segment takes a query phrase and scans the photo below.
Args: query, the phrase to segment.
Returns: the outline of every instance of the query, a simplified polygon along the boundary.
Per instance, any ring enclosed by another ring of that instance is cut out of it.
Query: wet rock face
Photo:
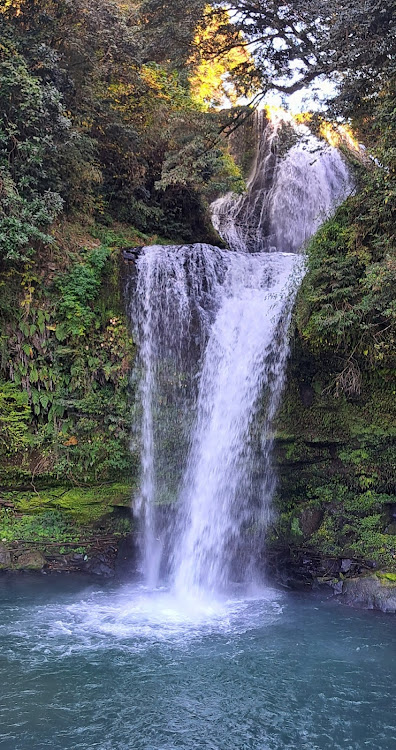
[[[119,545],[116,559],[115,560],[115,574],[118,579],[123,580],[130,580],[136,577],[136,573],[138,566],[138,557],[139,553],[138,544],[135,535],[131,534],[122,540]]]
[[[114,563],[115,553],[113,549],[110,549],[96,555],[87,561],[84,570],[90,574],[106,578],[110,578],[114,576]]]
[[[49,572],[65,572],[82,573],[106,578],[110,578],[114,576],[114,568],[117,551],[117,543],[99,545],[99,548],[87,550],[87,554],[77,552],[66,554],[53,554],[47,557],[48,568]]]
[[[344,581],[341,597],[342,601],[349,605],[362,608],[378,610],[387,613],[396,613],[396,582],[387,581],[386,578],[382,579],[375,575],[358,578],[352,578]]]
[[[2,544],[0,544],[0,570],[4,570],[9,568],[11,563],[11,556],[9,550]]]

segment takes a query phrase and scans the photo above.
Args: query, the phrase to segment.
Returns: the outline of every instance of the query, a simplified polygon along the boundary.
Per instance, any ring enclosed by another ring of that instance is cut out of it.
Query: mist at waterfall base
[[[214,222],[232,250],[203,245],[143,248],[129,287],[131,315],[138,335],[142,478],[134,509],[141,523],[141,582],[119,584],[53,576],[0,578],[1,685],[0,744],[1,750],[334,750],[391,749],[395,747],[394,699],[396,679],[393,620],[390,616],[347,609],[326,595],[295,593],[270,586],[263,575],[266,529],[272,518],[271,503],[276,479],[272,466],[272,421],[281,397],[288,347],[287,333],[293,300],[303,269],[299,250],[323,219],[352,188],[344,162],[334,149],[321,149],[310,135],[306,149],[295,144],[282,159],[277,144],[279,122],[259,127],[260,149],[246,197],[225,196],[214,205]]]

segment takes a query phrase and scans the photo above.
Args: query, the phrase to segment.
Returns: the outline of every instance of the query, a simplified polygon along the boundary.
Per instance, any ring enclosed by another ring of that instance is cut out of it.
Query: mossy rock
[[[19,555],[14,563],[13,567],[15,570],[38,571],[43,569],[46,565],[46,560],[44,556],[40,551],[36,550],[26,551]]]
[[[376,574],[382,585],[390,587],[396,587],[396,573],[380,571]]]
[[[128,508],[131,503],[132,489],[131,484],[115,483],[114,484],[83,488],[79,487],[61,487],[45,489],[38,492],[7,493],[7,498],[12,501],[17,512],[27,514],[36,514],[50,510],[59,510],[71,519],[82,524],[96,522],[117,507]]]

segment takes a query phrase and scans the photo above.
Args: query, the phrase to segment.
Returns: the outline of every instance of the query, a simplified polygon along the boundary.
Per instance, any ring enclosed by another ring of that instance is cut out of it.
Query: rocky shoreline
[[[268,577],[280,586],[293,590],[301,590],[325,592],[339,599],[343,604],[358,608],[396,614],[396,574],[371,569],[357,560],[323,558],[284,551],[270,553],[267,568]],[[116,538],[99,540],[83,553],[72,551],[60,551],[55,544],[51,550],[14,542],[11,546],[0,542],[0,575],[14,575],[38,573],[47,574],[79,574],[101,578],[121,580],[130,579],[136,571],[137,544],[134,536],[130,535],[122,539]]]
[[[339,598],[342,603],[358,608],[396,614],[396,574],[376,569],[376,563],[364,563],[360,560],[354,559],[321,557],[317,555],[295,550],[270,551],[267,569],[269,577],[284,587],[294,590],[301,590],[324,591],[331,595]]]

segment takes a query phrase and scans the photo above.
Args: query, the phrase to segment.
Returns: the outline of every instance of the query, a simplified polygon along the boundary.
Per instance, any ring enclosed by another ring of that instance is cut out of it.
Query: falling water
[[[271,517],[271,501],[276,480],[271,461],[272,443],[271,426],[282,391],[288,347],[288,331],[292,306],[303,268],[302,256],[296,253],[351,189],[347,168],[336,150],[320,144],[313,136],[292,127],[295,141],[284,157],[280,157],[280,131],[285,125],[279,118],[262,128],[257,158],[246,195],[221,197],[213,206],[213,221],[233,252],[203,244],[143,248],[137,260],[137,280],[131,299],[131,318],[135,328],[140,355],[142,478],[134,509],[142,524],[142,566],[147,585],[154,586],[166,576],[175,590],[186,594],[198,589],[211,592],[227,588],[232,581],[253,581],[264,544],[264,534]]]
[[[217,200],[212,207],[212,219],[215,227],[231,249],[250,252],[275,251],[299,252],[326,218],[334,212],[335,208],[351,191],[353,187],[347,167],[338,150],[313,136],[306,126],[296,125],[292,119],[283,113],[275,114],[269,122],[264,111],[257,114],[259,139],[258,154],[248,182],[248,191],[238,198],[231,193]],[[281,152],[288,144],[292,144],[282,159]]]
[[[293,270],[297,276],[298,258],[290,254],[247,255],[222,252],[223,259],[228,261],[227,275],[219,294],[219,309],[211,329],[201,368],[196,419],[185,473],[178,532],[174,555],[175,586],[178,590],[189,591],[196,587],[212,590],[224,588],[233,580],[246,580],[253,577],[255,557],[263,533],[271,517],[270,501],[274,484],[274,474],[270,460],[270,424],[278,403],[282,386],[287,348],[287,331],[291,307]],[[264,402],[266,407],[259,427],[256,417]],[[257,429],[261,430],[261,441],[257,441]]]

